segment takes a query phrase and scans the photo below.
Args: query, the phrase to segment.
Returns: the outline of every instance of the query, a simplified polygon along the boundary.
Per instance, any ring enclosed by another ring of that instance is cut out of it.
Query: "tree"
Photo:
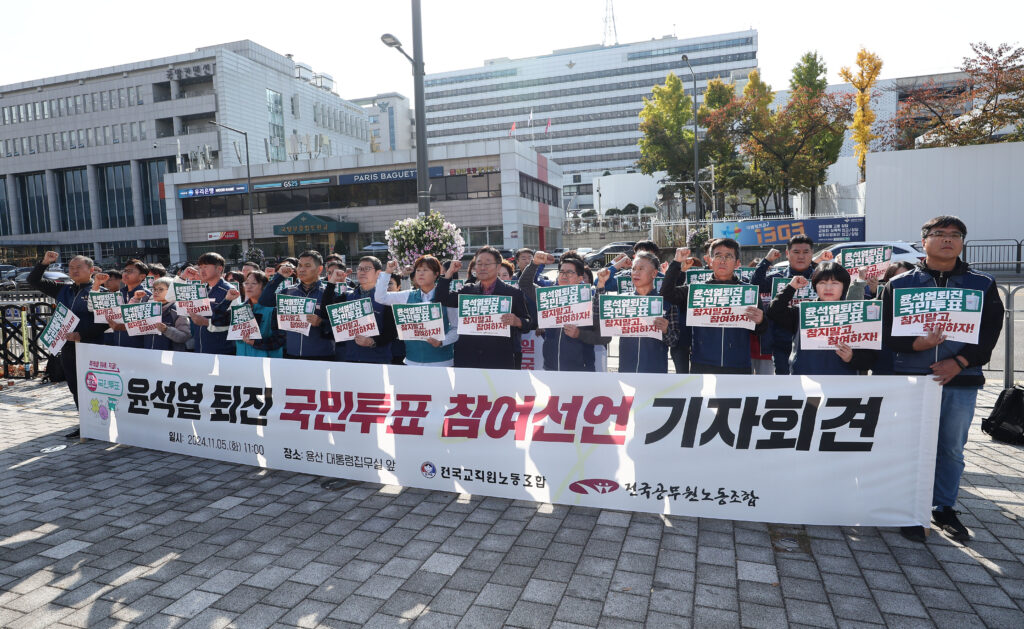
[[[836,131],[826,128],[819,133],[812,142],[812,150],[815,154],[814,160],[820,166],[810,172],[810,188],[811,214],[816,214],[817,188],[825,183],[828,167],[838,159],[845,135],[845,130]],[[794,67],[790,81],[790,87],[793,92],[803,87],[816,96],[822,96],[827,86],[827,67],[823,59],[815,51],[805,53]]]
[[[677,181],[692,179],[693,169],[693,129],[688,127],[692,122],[692,100],[683,87],[682,81],[671,71],[666,77],[664,85],[655,85],[652,90],[652,99],[644,98],[644,106],[639,115],[640,121],[639,128],[643,135],[638,142],[641,155],[636,164],[642,173],[649,175],[659,171],[667,171],[669,179]]]
[[[818,55],[816,51],[805,53],[793,68],[790,83],[790,89],[795,90],[801,87],[807,88],[816,93],[823,93],[827,85],[827,67],[823,59]]]
[[[700,144],[700,151],[714,167],[715,190],[719,198],[719,205],[723,205],[725,196],[730,193],[735,193],[747,186],[745,176],[746,168],[734,137],[720,127],[710,127],[708,123],[713,114],[733,104],[736,100],[734,85],[727,84],[718,77],[708,81],[703,100],[698,112],[698,123],[707,130]]]
[[[920,85],[898,85],[894,88],[900,91],[900,104],[896,115],[885,128],[886,146],[897,150],[921,147],[958,146],[1024,140],[1024,49],[1004,43],[995,48],[983,42],[970,44],[974,56],[964,58],[960,68],[968,77],[954,85],[938,85],[932,80]]]
[[[856,91],[856,108],[853,121],[849,128],[852,130],[855,143],[854,149],[860,171],[860,181],[866,181],[866,156],[870,149],[871,141],[880,137],[874,133],[872,127],[876,117],[871,107],[872,88],[876,82],[883,65],[882,60],[876,55],[863,48],[858,52],[856,63],[858,70],[855,75],[848,67],[843,67],[840,71],[841,78],[850,83]]]

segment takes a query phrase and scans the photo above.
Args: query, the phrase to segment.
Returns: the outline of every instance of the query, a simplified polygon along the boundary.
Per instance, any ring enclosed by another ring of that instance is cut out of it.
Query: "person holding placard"
[[[877,353],[874,349],[853,349],[845,342],[837,342],[834,350],[801,349],[800,320],[800,307],[791,303],[796,292],[810,283],[817,295],[817,302],[839,302],[847,292],[851,281],[849,273],[838,263],[826,262],[817,266],[810,280],[798,275],[792,278],[783,292],[772,300],[767,312],[768,317],[775,325],[794,334],[790,373],[794,375],[856,375],[858,371],[869,370]]]
[[[545,371],[595,371],[595,345],[607,346],[611,337],[602,337],[598,329],[599,312],[597,299],[587,298],[586,321],[559,324],[556,318],[551,327],[546,325],[542,350]],[[522,270],[520,278],[520,290],[540,308],[545,305],[543,295],[551,292],[549,287],[538,287],[534,282],[540,265],[557,263],[554,255],[539,250],[534,255],[531,262]],[[588,293],[592,290],[586,279],[584,262],[577,254],[571,252],[564,255],[558,263],[557,287],[580,287]],[[543,325],[544,315],[538,315],[538,325]],[[570,307],[565,306],[557,310],[569,311]]]
[[[335,361],[335,346],[332,334],[321,327],[326,317],[324,309],[328,301],[324,298],[328,285],[319,278],[323,268],[321,253],[313,250],[308,250],[301,253],[297,259],[297,266],[287,262],[282,262],[273,278],[263,289],[258,303],[265,308],[278,308],[278,293],[283,297],[296,297],[311,301],[303,302],[309,307],[300,309],[306,327],[303,331],[284,330],[285,340],[284,354],[286,358],[309,360]],[[298,283],[283,289],[279,287],[292,276],[297,277]],[[279,318],[283,313],[278,309],[276,314]],[[285,327],[284,323],[279,322],[280,327]]]
[[[986,382],[981,368],[989,361],[1003,326],[1004,308],[993,277],[973,269],[960,258],[968,228],[958,217],[940,215],[922,225],[922,243],[926,256],[914,269],[892,278],[882,291],[884,344],[893,351],[893,371],[897,374],[915,375],[930,374],[942,387],[932,504],[932,521],[946,535],[959,542],[970,541],[970,531],[960,521],[954,509],[964,468],[964,450],[974,413],[978,391]],[[901,528],[902,536],[915,541],[926,542],[924,526],[910,526]]]
[[[213,252],[201,254],[197,261],[198,268],[188,272],[189,277],[194,275],[207,286],[207,296],[209,300],[211,309],[215,309],[226,297],[227,293],[233,287],[222,277],[225,266],[225,260],[221,255]],[[211,321],[209,317],[197,314],[191,314],[191,331],[194,342],[194,352],[206,354],[232,354],[235,346],[226,340],[227,330],[215,331],[210,329]]]
[[[498,269],[502,261],[500,251],[490,246],[483,246],[477,252],[475,258],[476,282],[465,286],[455,293],[449,290],[452,275],[461,269],[461,261],[455,260],[439,280],[434,300],[450,308],[459,308],[460,297],[507,297],[510,303],[508,312],[492,316],[506,329],[507,334],[494,335],[468,334],[460,333],[454,349],[454,366],[494,369],[519,369],[514,355],[520,349],[521,334],[533,328],[533,323],[522,291],[499,280]]]
[[[799,275],[809,280],[818,262],[813,259],[813,240],[807,235],[799,234],[791,237],[786,246],[786,255],[789,265],[781,270],[772,267],[781,257],[781,252],[773,247],[760,262],[751,277],[750,283],[759,286],[761,295],[767,295],[769,300],[775,297],[773,287],[775,278],[792,278]],[[769,326],[766,333],[761,339],[762,343],[770,344],[775,365],[775,374],[786,376],[789,372],[789,361],[794,336],[784,329]],[[832,253],[826,249],[821,256],[822,261],[832,260]]]
[[[435,301],[435,295],[438,289],[437,281],[441,273],[441,264],[434,256],[427,255],[417,258],[413,265],[412,290],[387,291],[387,284],[398,270],[398,261],[389,260],[385,271],[381,273],[377,279],[374,296],[376,302],[386,306],[417,304],[428,304]],[[457,329],[452,323],[458,319],[458,311],[454,308],[441,307],[443,339],[429,338],[425,340],[408,339],[404,342],[406,354],[404,364],[408,365],[450,367],[454,365],[454,345],[458,338]],[[400,315],[395,317],[396,322],[402,319]]]
[[[714,275],[703,284],[678,285],[678,277],[691,252],[686,248],[677,248],[673,262],[668,267],[662,289],[666,301],[680,308],[680,325],[689,326],[691,334],[691,356],[690,373],[729,374],[752,374],[751,347],[751,335],[760,335],[767,327],[767,317],[758,305],[759,297],[755,286],[741,282],[737,272],[741,265],[739,244],[732,238],[720,238],[711,241],[708,246],[709,255],[704,256]],[[693,313],[706,310],[723,311],[722,315],[714,315],[708,323],[699,322],[688,314],[692,290],[697,291],[699,286],[702,291],[730,292],[735,294],[727,297],[730,304],[736,296],[747,300],[745,306],[707,307],[693,309]],[[729,320],[728,324],[714,322],[715,316]],[[732,288],[718,289],[719,285]]]
[[[143,291],[145,295],[141,302],[149,299],[151,292],[142,286],[143,281],[149,272],[149,266],[137,259],[130,259],[125,265],[121,273],[120,291],[122,303],[126,304],[130,302],[138,291]],[[108,322],[109,331],[104,334],[103,339],[104,344],[112,346],[142,348],[145,340],[145,335],[133,336],[129,335],[124,324],[117,322]],[[107,290],[102,286],[108,280],[108,274],[98,273],[94,276],[93,291]]]
[[[656,333],[660,333],[660,338],[655,338],[644,331],[642,336],[619,336],[619,373],[668,373],[668,349],[676,340],[678,329],[673,327],[663,299],[645,300],[651,306],[646,310],[652,314],[649,319],[647,315],[627,317],[646,319],[653,325]],[[654,284],[661,263],[655,254],[645,251],[641,251],[635,255],[630,264],[635,297],[659,297]],[[596,285],[599,302],[606,291],[606,286],[611,277],[611,271],[607,268],[603,268],[598,272]],[[609,321],[606,317],[603,326]],[[630,296],[621,296],[627,300]],[[643,307],[642,303],[637,305]]]
[[[239,356],[270,357],[279,358],[284,356],[285,334],[277,326],[275,308],[260,304],[259,300],[269,281],[264,272],[257,270],[252,270],[247,273],[242,285],[244,296],[233,288],[229,290],[225,298],[213,313],[214,325],[231,327],[233,320],[239,318],[236,308],[249,307],[260,338],[254,338],[255,335],[243,334],[241,340],[235,340],[235,354]]]
[[[80,319],[77,328],[65,336],[67,342],[60,353],[60,361],[66,375],[66,381],[77,408],[78,402],[76,359],[75,344],[79,342],[97,344],[106,326],[102,324],[96,324],[89,308],[88,298],[94,261],[84,256],[76,256],[70,260],[67,266],[67,273],[73,283],[68,285],[59,284],[42,276],[48,267],[60,258],[56,251],[47,251],[41,260],[28,275],[28,285],[51,298],[58,304],[62,304]],[[70,438],[78,438],[78,430],[66,436]]]
[[[170,278],[162,277],[154,280],[152,294],[148,296],[144,291],[138,290],[128,303],[141,303],[147,300],[161,303],[161,322],[157,324],[160,334],[145,334],[140,336],[143,340],[142,348],[147,349],[165,351],[184,351],[191,334],[188,317],[178,313],[176,305],[167,298],[173,282]]]
[[[372,312],[377,331],[376,335],[357,334],[352,340],[337,343],[336,355],[338,360],[357,363],[390,364],[392,356],[391,344],[397,337],[392,309],[375,300],[376,286],[383,267],[379,259],[374,256],[362,256],[355,269],[358,286],[350,290],[345,290],[343,273],[336,270],[333,280],[328,282],[324,295],[325,307],[342,302],[368,299]],[[324,329],[333,336],[330,321],[326,321]]]

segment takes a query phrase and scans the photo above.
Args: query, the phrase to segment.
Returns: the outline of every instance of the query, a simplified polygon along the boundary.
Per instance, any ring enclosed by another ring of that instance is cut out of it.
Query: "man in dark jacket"
[[[939,427],[932,504],[932,520],[946,535],[959,542],[970,541],[970,531],[959,520],[954,509],[964,465],[963,451],[974,414],[978,391],[985,383],[982,366],[988,362],[1003,326],[1004,308],[994,280],[990,275],[973,270],[959,258],[967,231],[965,224],[956,216],[939,216],[922,225],[922,242],[927,257],[915,269],[892,278],[882,291],[884,345],[893,352],[893,369],[896,374],[916,375],[929,374],[943,386],[939,418]],[[971,289],[983,291],[981,322],[977,345],[948,340],[941,329],[935,328],[925,336],[893,336],[894,290],[926,287]],[[926,539],[923,526],[907,526],[900,530],[905,538],[924,543]]]
[[[357,286],[347,291],[344,282],[328,282],[323,297],[325,306],[346,301],[352,301],[365,298],[370,299],[378,331],[378,335],[372,336],[357,335],[353,340],[337,344],[336,356],[339,361],[378,364],[389,364],[393,358],[392,347],[398,336],[392,308],[379,303],[375,296],[376,283],[384,266],[376,256],[363,256],[355,267]],[[322,327],[326,334],[330,334],[333,342],[330,321],[326,321]],[[343,272],[337,271],[329,279],[335,280],[344,276]]]
[[[201,255],[197,261],[197,268],[198,278],[208,286],[208,296],[212,310],[216,310],[218,305],[226,298],[226,293],[234,287],[222,278],[225,262],[222,256],[212,251]],[[234,354],[234,342],[227,342],[227,330],[221,331],[211,331],[209,328],[211,321],[209,317],[194,314],[190,316],[192,337],[194,341],[194,352],[208,354]]]
[[[514,354],[520,347],[521,334],[532,329],[534,324],[526,304],[522,291],[499,280],[496,274],[502,259],[499,250],[486,245],[477,251],[475,269],[477,282],[466,286],[458,292],[449,292],[451,276],[461,268],[461,263],[456,260],[439,280],[434,300],[449,307],[458,308],[458,295],[481,295],[512,296],[512,312],[502,315],[502,323],[511,327],[510,337],[461,335],[455,345],[454,366],[496,369],[516,369]]]
[[[329,361],[335,360],[335,344],[332,335],[324,332],[325,328],[321,325],[327,318],[323,297],[327,284],[319,278],[323,269],[322,256],[318,251],[309,250],[301,253],[297,259],[297,266],[287,263],[282,263],[278,271],[264,289],[258,303],[266,307],[276,307],[277,294],[304,297],[317,300],[313,313],[307,314],[310,325],[307,335],[285,329],[284,333],[286,340],[284,355],[288,358],[297,359]],[[297,276],[298,284],[278,290],[284,280],[293,275]]]
[[[148,265],[137,259],[131,259],[125,265],[121,274],[121,285],[119,289],[123,303],[128,304],[138,291],[145,292],[145,297],[141,301],[148,301],[152,293],[141,284],[150,271]],[[110,331],[103,335],[103,341],[105,345],[124,347],[143,348],[146,335],[130,336],[124,324],[109,323]],[[100,291],[102,284],[99,279],[106,281],[103,274],[97,273],[94,279],[93,291]]]
[[[27,279],[31,286],[66,307],[81,319],[76,329],[66,335],[67,340],[59,356],[66,378],[66,382],[77,408],[78,402],[76,359],[76,342],[98,344],[106,325],[94,323],[93,313],[89,309],[88,296],[91,285],[91,275],[94,261],[84,256],[77,256],[71,259],[68,265],[68,274],[74,284],[62,285],[42,276],[49,266],[58,260],[58,253],[54,251],[47,251],[42,259],[30,273]],[[80,434],[77,429],[67,435],[68,438],[77,438]],[[59,358],[51,357],[51,361]]]

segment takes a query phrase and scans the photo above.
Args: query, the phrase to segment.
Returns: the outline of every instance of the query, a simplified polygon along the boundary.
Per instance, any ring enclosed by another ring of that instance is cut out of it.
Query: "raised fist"
[[[146,292],[142,290],[138,290],[134,292],[134,297],[141,302],[146,296]]]
[[[828,250],[823,250],[818,256],[816,262],[824,262],[831,261],[834,257],[832,251]]]
[[[681,263],[681,264],[685,263],[691,254],[691,250],[688,248],[682,247],[676,249],[675,254],[674,260]]]
[[[278,271],[283,277],[288,278],[292,277],[295,272],[295,267],[288,263],[283,263],[278,270]]]
[[[101,272],[94,275],[94,281],[100,284],[107,282],[110,278],[109,274]]]
[[[47,265],[52,264],[58,260],[59,254],[55,251],[46,251],[43,257],[42,262]]]
[[[788,285],[798,291],[804,288],[809,284],[809,280],[805,277],[800,275],[793,277]]]
[[[598,271],[597,276],[597,287],[602,288],[604,287],[611,274],[608,268],[603,268]]]
[[[552,264],[556,262],[555,258],[552,254],[542,251],[537,251],[534,255],[533,259],[534,263],[539,265],[548,264]]]
[[[339,268],[335,268],[331,273],[328,278],[328,282],[336,284],[344,283],[347,277],[347,273],[343,270]]]
[[[779,260],[781,256],[781,252],[777,249],[773,248],[766,254],[765,259],[773,264]]]
[[[271,278],[276,273],[276,269],[273,267],[266,267],[265,269],[265,273],[268,278]]]
[[[396,274],[399,268],[398,260],[393,259],[388,261],[386,267],[385,272],[391,275]]]
[[[226,294],[225,298],[229,301],[233,301],[238,298],[239,298],[240,294],[238,290],[231,288]]]
[[[453,260],[450,265],[445,275],[449,279],[461,270],[462,264],[460,260]]]

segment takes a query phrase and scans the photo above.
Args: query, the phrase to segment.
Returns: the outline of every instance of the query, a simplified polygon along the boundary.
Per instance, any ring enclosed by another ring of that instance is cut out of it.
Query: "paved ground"
[[[411,625],[416,627],[679,626],[713,627],[856,626],[1024,627],[1024,450],[994,443],[976,430],[972,433],[961,506],[976,539],[966,548],[933,533],[926,547],[903,540],[896,531],[871,528],[799,527],[614,512],[358,483],[335,493],[321,488],[319,477],[221,463],[100,442],[74,443],[48,455],[42,448],[67,443],[60,435],[76,423],[65,387],[25,382],[0,393],[0,627],[100,627],[136,624],[148,627],[342,627]],[[996,388],[989,387],[980,403],[991,406]]]

